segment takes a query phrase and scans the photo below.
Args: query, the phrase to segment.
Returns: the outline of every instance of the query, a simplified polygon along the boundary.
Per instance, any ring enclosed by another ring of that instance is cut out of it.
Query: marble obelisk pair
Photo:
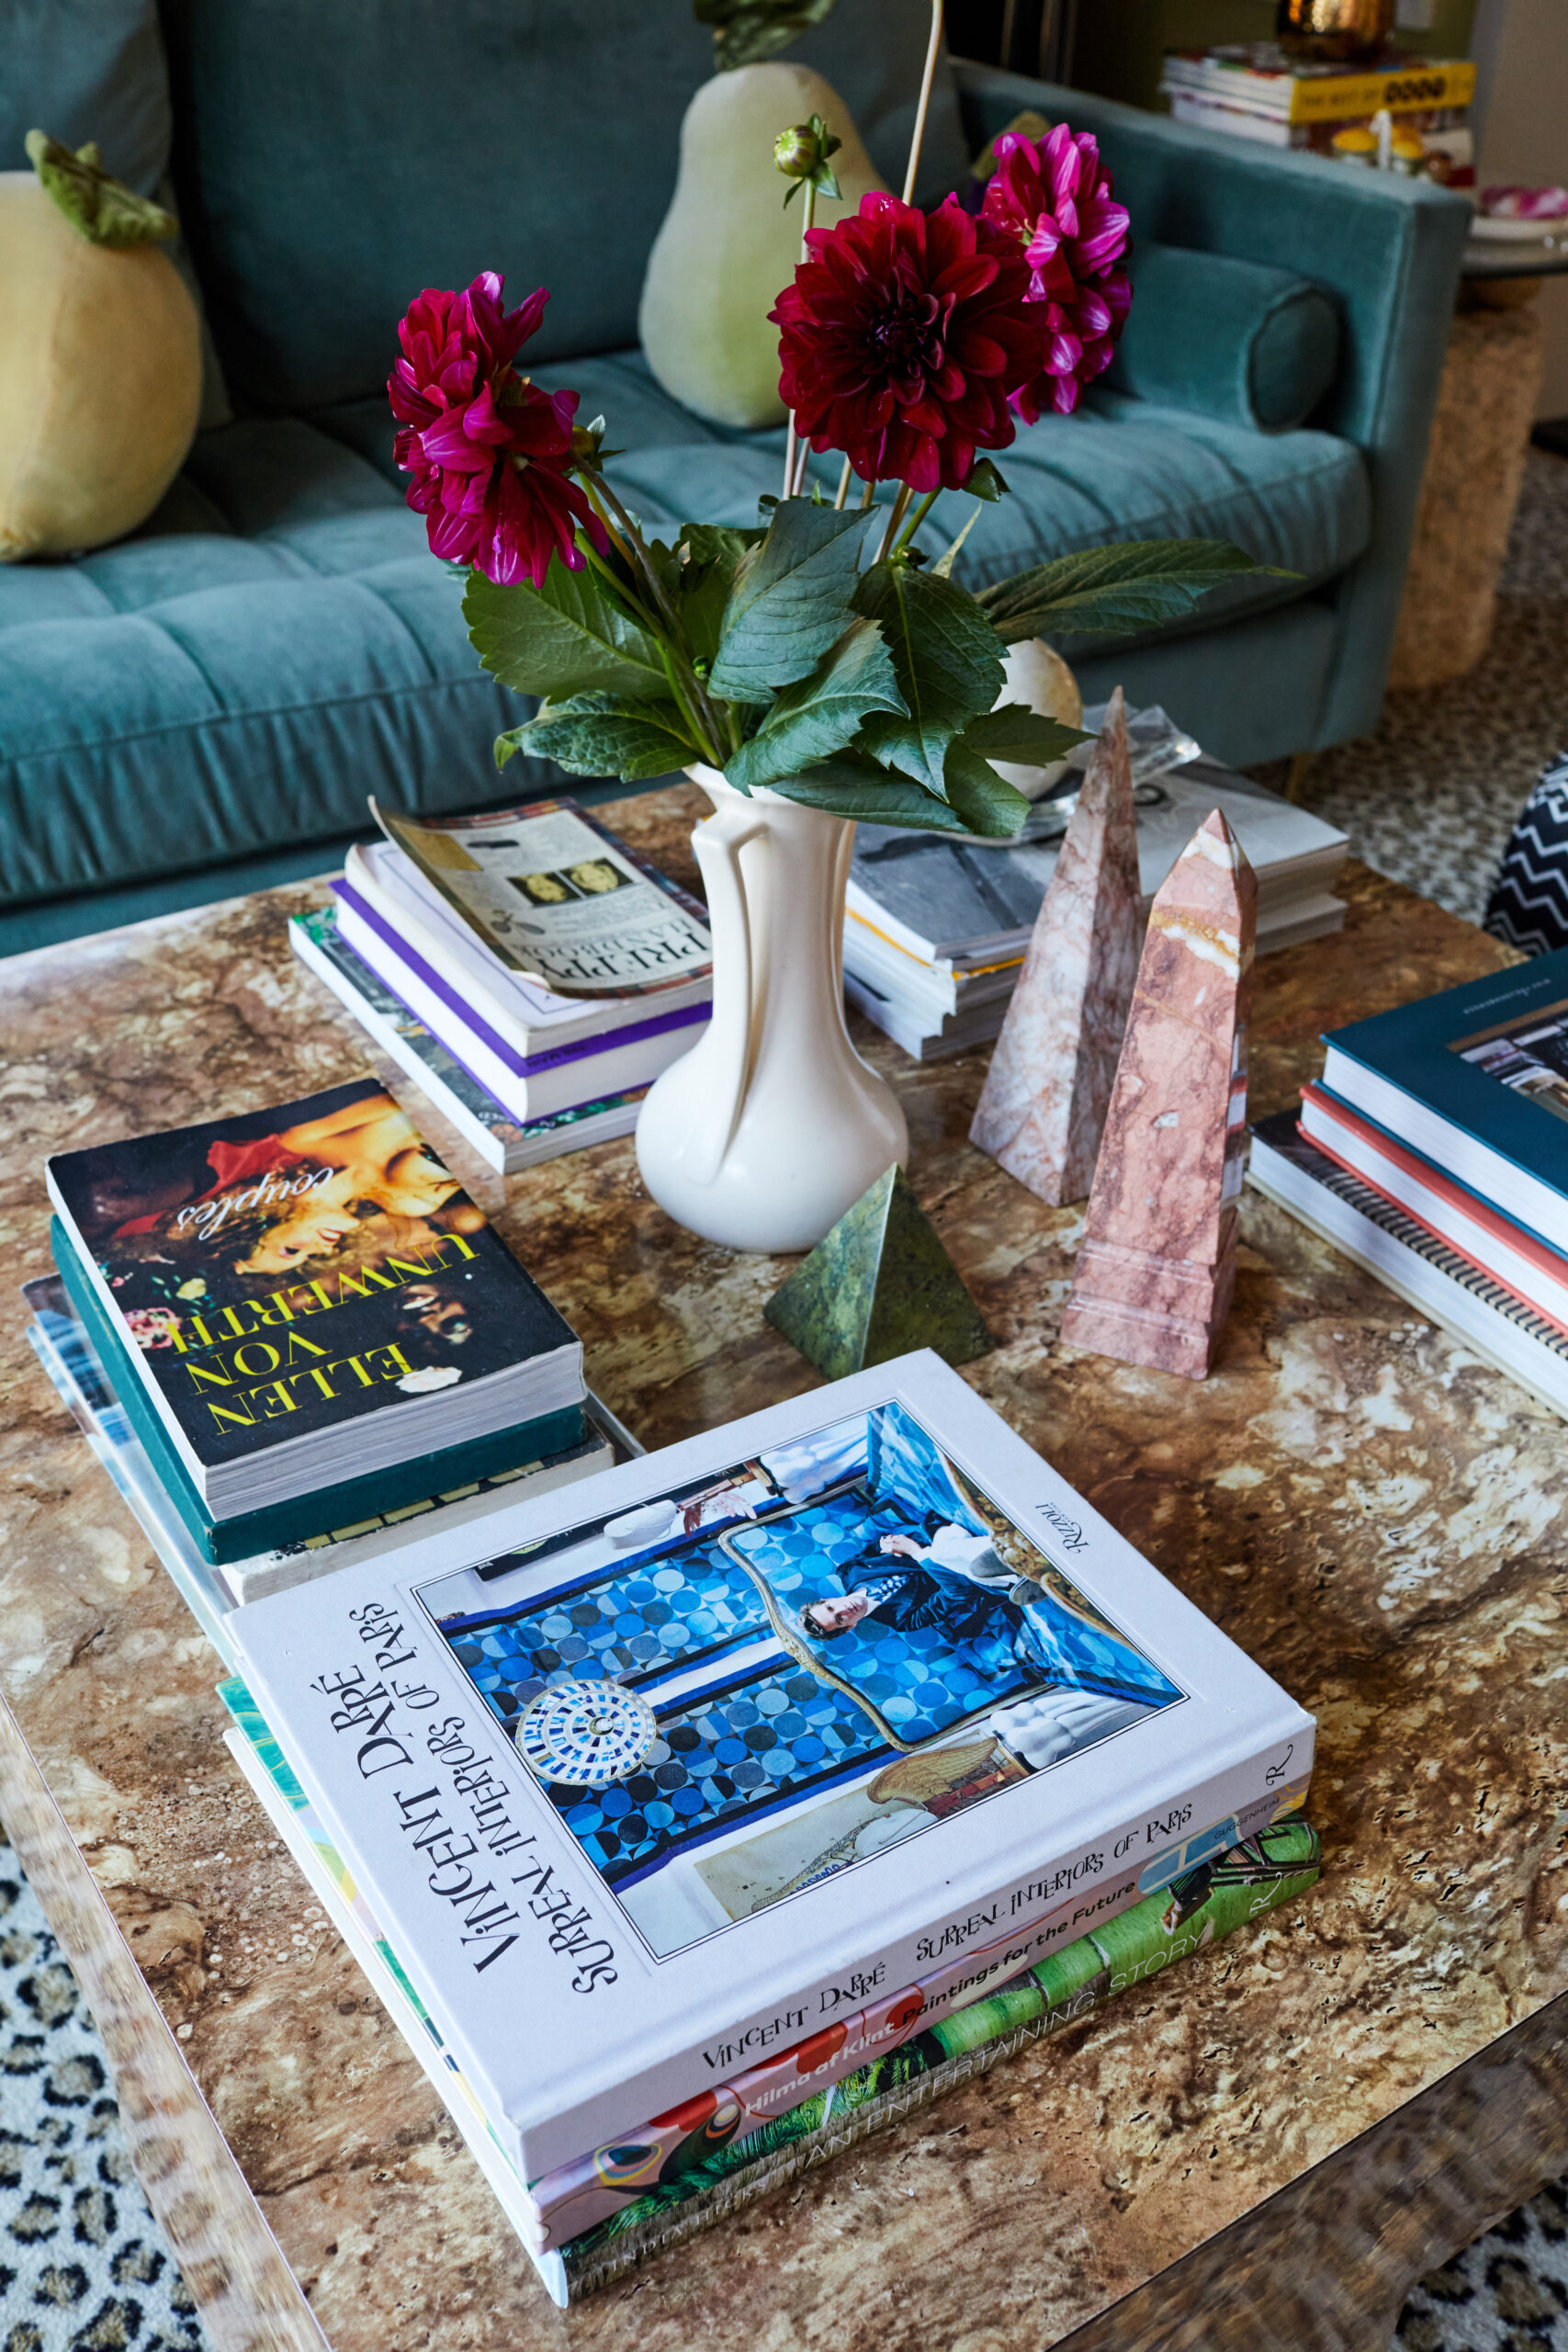
[[[1250,1006],[1257,906],[1257,876],[1217,808],[1198,830],[1154,899],[1062,1332],[1064,1341],[1134,1363],[1200,1378],[1207,1375],[1234,1288],[1237,1213],[1246,1149],[1246,1029]]]
[[[1104,725],[1043,899],[970,1130],[972,1140],[1021,1183],[1052,1205],[1080,1200],[1089,1192],[1137,969],[1141,920],[1137,842],[1123,697],[1118,687],[1108,707]]]

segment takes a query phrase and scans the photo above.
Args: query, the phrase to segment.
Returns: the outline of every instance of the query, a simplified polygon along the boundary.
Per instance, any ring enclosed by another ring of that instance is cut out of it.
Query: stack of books
[[[1077,797],[1069,793],[1040,805],[1021,847],[990,847],[916,831],[862,825],[858,830],[847,894],[844,957],[846,996],[907,1052],[922,1062],[955,1055],[998,1036]],[[1222,808],[1258,876],[1258,953],[1327,935],[1343,925],[1345,906],[1331,889],[1348,850],[1346,834],[1231,771],[1199,756],[1180,767],[1134,777],[1144,911],[1200,824],[1214,807]]]
[[[1313,1720],[1203,1619],[933,1356],[917,1354],[607,1472],[589,1484],[234,1611],[226,1625],[239,1671],[223,1688],[237,1762],[452,2113],[556,2300],[564,2304],[756,2195],[1311,1883],[1318,1848],[1301,1815],[1312,1766]]]
[[[312,1573],[357,1542],[379,1552],[400,1522],[437,1509],[462,1518],[489,1490],[539,1491],[605,1465],[607,1431],[589,1418],[580,1342],[380,1084],[367,1078],[265,1110],[51,1158],[47,1166],[58,1286],[29,1289],[40,1351],[61,1387],[149,1523],[161,1551],[199,1564],[209,1596],[236,1597]]]
[[[569,799],[461,817],[409,820],[378,812],[389,838],[350,851],[332,909],[294,919],[289,935],[298,955],[490,1165],[506,1173],[631,1130],[649,1084],[694,1044],[711,1008],[711,943],[704,909]]]
[[[1303,58],[1269,40],[1166,51],[1161,89],[1177,121],[1278,146],[1333,153],[1341,133],[1367,131],[1374,117],[1386,110],[1398,129],[1416,134],[1423,153],[1416,163],[1431,176],[1455,186],[1473,185],[1473,139],[1466,119],[1477,75],[1473,62],[1393,53],[1372,64],[1347,64]]]
[[[1251,1181],[1561,1413],[1568,1413],[1568,949],[1330,1033],[1323,1081],[1305,1090],[1300,1111],[1262,1122],[1253,1130]]]

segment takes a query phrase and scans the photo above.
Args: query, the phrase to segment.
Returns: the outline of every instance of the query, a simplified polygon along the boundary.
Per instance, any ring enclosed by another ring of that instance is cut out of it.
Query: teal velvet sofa
[[[169,167],[212,346],[206,426],[162,507],[134,537],[73,560],[0,568],[0,954],[326,868],[362,820],[367,792],[427,812],[559,789],[558,773],[521,760],[497,779],[490,745],[520,707],[476,665],[459,614],[460,583],[426,553],[422,521],[405,509],[384,392],[398,317],[415,290],[503,268],[513,301],[541,281],[553,290],[532,372],[607,418],[620,492],[650,522],[754,519],[758,494],[776,488],[782,437],[710,428],[662,393],[635,349],[643,263],[673,187],[679,119],[710,58],[686,0],[163,0],[160,26],[148,0],[0,0],[8,74],[0,96],[0,168],[15,168],[27,125],[102,143],[109,167],[151,188]],[[1097,386],[1077,417],[1042,420],[1002,459],[1012,496],[984,512],[964,555],[974,584],[1053,554],[1120,537],[1226,536],[1292,576],[1235,583],[1186,625],[1113,650],[1066,644],[1090,700],[1120,679],[1238,764],[1325,746],[1371,729],[1380,703],[1467,214],[1461,201],[1431,187],[1197,133],[1102,100],[957,62],[940,80],[919,196],[931,201],[964,179],[969,157],[1026,105],[1098,133],[1144,251],[1176,249],[1117,384]],[[1336,344],[1313,413],[1286,430],[1258,430],[1224,390],[1222,280],[1202,255],[1236,265],[1225,282],[1314,286]],[[899,179],[927,20],[926,0],[847,0],[793,52],[824,71],[852,108],[886,177]],[[934,548],[970,503],[951,498],[927,526]]]

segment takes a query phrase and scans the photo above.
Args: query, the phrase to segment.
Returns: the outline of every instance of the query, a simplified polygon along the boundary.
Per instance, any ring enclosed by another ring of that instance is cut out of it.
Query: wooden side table
[[[899,1088],[911,1125],[911,1178],[1000,1343],[964,1376],[1321,1721],[1314,1803],[1326,1868],[1314,1893],[565,2314],[555,2312],[430,2087],[261,1815],[221,1746],[218,1663],[25,1348],[18,1304],[0,1346],[5,1404],[0,1561],[0,1809],[106,2035],[138,2165],[220,2352],[486,2352],[502,2345],[589,2352],[1385,2352],[1408,2284],[1568,2162],[1568,1728],[1564,1722],[1568,1533],[1561,1422],[1258,1196],[1247,1195],[1236,1303],[1214,1376],[1199,1385],[1064,1351],[1055,1336],[1082,1210],[1048,1211],[966,1142],[984,1057],[919,1069],[863,1027],[863,1046]],[[299,1094],[365,1068],[366,1041],[287,951],[286,915],[321,896],[304,885],[0,964],[6,1091],[4,1253],[12,1292],[44,1259],[46,1151]],[[629,1144],[604,1145],[502,1185],[429,1118],[429,1128],[581,1334],[594,1388],[654,1446],[818,1383],[760,1315],[783,1270],[679,1233],[641,1193]],[[1319,1065],[1318,1028],[1508,963],[1506,949],[1389,882],[1352,869],[1345,934],[1263,959],[1253,1044],[1253,1109],[1280,1108]],[[611,808],[607,821],[685,881],[699,795],[684,788]]]
[[[1497,582],[1505,560],[1542,379],[1543,338],[1540,320],[1529,307],[1543,277],[1568,270],[1568,251],[1485,245],[1471,241],[1435,413],[1388,681],[1390,689],[1433,687],[1467,673],[1484,656],[1495,626]]]

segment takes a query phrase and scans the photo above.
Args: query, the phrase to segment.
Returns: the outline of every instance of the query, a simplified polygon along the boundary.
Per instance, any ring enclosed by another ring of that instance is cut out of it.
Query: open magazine
[[[564,802],[539,802],[508,810],[416,819],[382,808],[372,797],[369,807],[383,832],[506,967],[537,979],[560,995],[632,995],[689,979],[709,969],[712,951],[705,917],[695,901],[641,860],[584,811]]]

